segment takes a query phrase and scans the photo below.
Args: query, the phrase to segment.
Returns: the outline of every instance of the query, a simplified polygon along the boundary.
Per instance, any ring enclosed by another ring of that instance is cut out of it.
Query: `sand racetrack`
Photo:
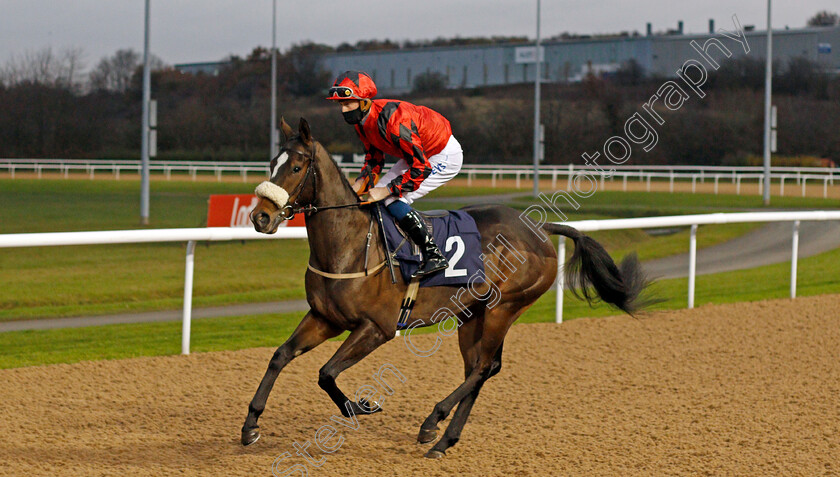
[[[627,317],[576,320],[565,324],[514,325],[506,342],[503,371],[485,385],[460,441],[442,461],[422,458],[427,446],[414,443],[419,425],[435,404],[461,382],[463,371],[455,337],[445,338],[437,354],[423,359],[409,352],[401,339],[394,340],[342,375],[338,382],[347,393],[373,381],[371,376],[384,362],[393,364],[405,375],[405,382],[392,381],[395,393],[385,400],[383,413],[359,418],[357,431],[335,425],[344,440],[336,454],[324,454],[314,446],[315,433],[337,410],[317,385],[317,371],[339,345],[332,341],[292,362],[281,375],[261,420],[262,439],[248,449],[238,445],[239,431],[250,399],[274,349],[267,348],[177,356],[0,370],[0,475],[272,475],[272,462],[286,451],[293,455],[274,467],[278,476],[295,464],[305,465],[311,476],[608,475],[839,475],[840,463],[840,295],[826,296],[728,305],[711,305],[692,310],[652,313],[637,320]],[[322,467],[316,467],[294,454],[293,442],[313,442],[309,450]],[[418,347],[430,347],[435,335],[413,337]]]

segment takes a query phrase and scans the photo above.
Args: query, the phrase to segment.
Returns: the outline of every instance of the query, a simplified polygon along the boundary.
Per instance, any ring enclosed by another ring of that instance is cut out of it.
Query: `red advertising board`
[[[207,227],[253,227],[249,217],[251,212],[257,204],[258,200],[256,196],[252,194],[227,194],[223,195],[210,195],[209,202],[207,222]],[[279,226],[305,226],[304,217],[302,214],[298,214],[291,220],[283,221]]]

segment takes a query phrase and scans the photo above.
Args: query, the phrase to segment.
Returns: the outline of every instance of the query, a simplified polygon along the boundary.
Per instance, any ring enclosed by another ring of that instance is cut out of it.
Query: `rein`
[[[310,215],[324,210],[366,206],[376,203],[373,201],[362,201],[354,203],[329,206],[323,206],[319,207],[311,204],[301,206],[297,202],[301,189],[308,179],[310,174],[314,169],[313,165],[316,147],[313,141],[308,160],[306,176],[298,185],[292,195],[296,198],[292,204],[287,204],[284,208],[284,219],[292,219],[296,214],[301,213],[305,215]],[[313,173],[313,196],[317,196],[317,173]],[[289,210],[289,215],[285,215],[285,210]]]
[[[308,160],[306,174],[304,178],[295,189],[292,194],[295,198],[292,204],[287,204],[284,208],[282,216],[287,220],[292,218],[298,213],[304,213],[304,215],[311,215],[324,210],[366,206],[376,203],[373,201],[362,201],[354,203],[319,207],[312,204],[303,205],[299,205],[297,200],[303,187],[307,182],[310,175],[313,177],[313,197],[317,197],[317,174],[314,170],[314,162],[316,150],[315,142],[313,141]],[[318,275],[331,279],[342,279],[361,278],[375,274],[381,270],[388,262],[387,258],[373,268],[368,270],[368,254],[372,238],[373,224],[373,218],[371,215],[371,221],[369,230],[366,237],[365,257],[364,270],[360,272],[344,273],[331,273],[319,270],[308,263],[307,268]],[[288,209],[289,215],[284,212]]]

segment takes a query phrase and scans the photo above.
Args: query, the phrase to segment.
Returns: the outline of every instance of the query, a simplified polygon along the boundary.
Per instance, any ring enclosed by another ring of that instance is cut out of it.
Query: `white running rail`
[[[250,228],[201,228],[42,233],[0,235],[0,248],[164,242],[187,242],[182,330],[182,354],[189,354],[194,253],[196,241],[220,241],[264,239],[306,239],[306,229],[302,227],[281,228],[273,235],[260,234]],[[723,213],[622,219],[574,221],[565,223],[583,232],[608,230],[691,226],[690,241],[688,307],[694,307],[696,250],[697,225],[755,222],[792,222],[791,298],[796,296],[796,276],[798,256],[799,225],[801,221],[817,221],[840,220],[840,211],[789,211],[778,212]],[[563,260],[558,260],[557,295],[555,321],[561,324],[563,317],[563,291],[565,284],[563,274]],[[558,256],[565,257],[565,238],[559,237]]]
[[[610,165],[616,171],[610,175],[599,177],[602,183],[606,180],[614,181],[619,178],[622,182],[622,190],[627,190],[628,180],[635,179],[646,184],[646,188],[650,192],[652,180],[669,181],[669,190],[673,193],[675,182],[692,182],[692,192],[696,192],[697,183],[713,182],[716,195],[721,181],[729,181],[736,186],[736,194],[741,194],[742,182],[757,183],[760,191],[763,186],[763,175],[761,167],[755,166],[632,165]],[[39,179],[44,172],[55,172],[67,179],[72,174],[85,174],[91,179],[102,173],[110,174],[117,180],[126,172],[140,174],[140,161],[119,159],[0,159],[0,172],[8,173],[13,180],[18,172],[34,172]],[[199,174],[215,176],[217,181],[222,181],[223,174],[238,175],[243,182],[267,176],[269,166],[263,162],[160,161],[150,161],[150,171],[162,174],[170,181],[173,173],[188,174],[194,182]],[[780,185],[780,195],[784,197],[786,181],[801,187],[801,195],[805,196],[808,182],[823,184],[823,197],[828,197],[828,187],[834,185],[836,180],[840,180],[840,170],[821,167],[774,167],[770,179]],[[532,166],[520,165],[504,165],[465,164],[459,173],[461,177],[466,177],[468,187],[479,177],[489,178],[493,188],[501,178],[515,179],[516,188],[523,188],[522,179],[533,179]],[[599,174],[594,166],[570,165],[542,165],[539,172],[541,179],[551,179],[552,190],[558,186],[558,179],[565,178],[567,190],[571,190],[574,176],[584,171],[594,175]],[[333,155],[348,179],[362,168],[360,163],[341,163],[342,155]]]

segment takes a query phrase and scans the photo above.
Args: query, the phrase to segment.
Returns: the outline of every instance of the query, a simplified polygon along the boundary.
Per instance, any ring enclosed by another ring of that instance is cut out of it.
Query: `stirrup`
[[[424,266],[429,263],[426,261],[421,262],[420,267],[412,274],[412,278],[421,277],[431,275],[445,269],[449,266],[448,262],[444,256],[443,259],[436,267],[429,270],[423,271]]]

